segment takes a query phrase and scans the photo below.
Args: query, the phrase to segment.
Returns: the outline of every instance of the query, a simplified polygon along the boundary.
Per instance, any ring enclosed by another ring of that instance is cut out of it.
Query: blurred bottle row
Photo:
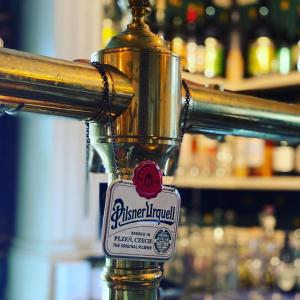
[[[287,74],[292,70],[300,71],[300,56],[299,37],[297,34],[292,38],[288,38],[288,28],[280,28],[276,37],[270,18],[272,8],[278,10],[281,15],[288,14],[288,10],[292,9],[291,4],[292,1],[283,0],[278,3],[278,8],[274,8],[269,1],[260,0],[254,8],[248,12],[254,14],[253,20],[248,20],[252,23],[250,32],[244,32],[240,20],[240,8],[234,0],[228,13],[228,21],[225,28],[218,19],[217,8],[212,1],[205,1],[201,4],[192,3],[187,6],[185,20],[178,16],[172,18],[172,26],[169,35],[165,36],[171,41],[171,47],[174,52],[181,56],[183,64],[183,69],[192,73],[197,73],[205,75],[207,77],[225,77],[233,81],[237,81],[246,76],[258,76],[277,72],[283,74]],[[200,19],[204,19],[203,24]]]
[[[177,172],[178,177],[185,175],[205,177],[226,177],[235,176],[239,177],[256,176],[262,176],[266,177],[276,175],[283,175],[288,176],[300,174],[300,146],[289,145],[287,142],[276,143],[260,139],[228,136],[222,141],[215,140],[202,135],[190,135],[186,134],[182,143]]]
[[[276,221],[272,206],[267,206],[259,215],[260,227],[240,228],[235,226],[235,215],[233,211],[224,212],[217,208],[212,215],[195,216],[187,218],[185,210],[181,211],[181,224],[179,228],[176,253],[172,260],[164,264],[164,275],[167,280],[182,287],[186,293],[207,293],[211,294],[220,293],[228,294],[229,298],[225,297],[219,299],[241,299],[232,297],[243,291],[252,289],[263,294],[276,291],[280,293],[294,293],[300,290],[300,229],[290,232],[286,232],[275,230]]]
[[[300,71],[300,25],[298,20],[300,12],[299,0],[249,1],[251,4],[240,6],[236,0],[230,1],[219,1],[201,0],[197,1],[165,0],[155,0],[153,12],[147,20],[152,30],[170,42],[171,50],[182,58],[182,68],[187,72],[202,74],[207,77],[226,77],[230,80],[237,81],[246,76],[258,76],[278,72],[285,75],[292,70]],[[126,1],[105,0],[105,17],[102,25],[103,47],[108,42],[110,38],[125,27],[129,19]],[[222,7],[218,6],[216,2],[229,3]]]

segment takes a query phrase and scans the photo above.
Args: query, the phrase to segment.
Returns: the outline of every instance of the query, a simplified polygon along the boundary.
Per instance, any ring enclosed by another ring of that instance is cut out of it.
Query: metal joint
[[[0,116],[1,116],[5,114],[13,115],[23,110],[24,108],[24,104],[22,103],[14,105],[9,105],[1,104],[0,102]]]

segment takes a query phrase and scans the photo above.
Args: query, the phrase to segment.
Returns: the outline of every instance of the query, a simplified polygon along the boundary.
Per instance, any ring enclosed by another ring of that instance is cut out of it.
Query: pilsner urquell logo
[[[124,201],[120,198],[115,200],[113,208],[113,212],[111,216],[111,220],[112,224],[111,229],[115,229],[131,223],[140,222],[153,222],[158,224],[162,223],[170,225],[174,224],[175,220],[175,206],[171,206],[170,209],[159,209],[154,207],[153,203],[146,202],[146,207],[137,209],[131,209],[127,206],[124,205]]]

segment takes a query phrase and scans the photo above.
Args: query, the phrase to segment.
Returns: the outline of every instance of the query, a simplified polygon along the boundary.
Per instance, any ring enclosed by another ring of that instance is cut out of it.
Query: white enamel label
[[[129,181],[123,181],[119,180],[114,182],[109,186],[106,197],[105,213],[103,227],[103,249],[107,256],[113,258],[119,258],[162,261],[167,260],[174,254],[181,199],[176,189],[164,186],[162,190],[155,198],[149,199],[139,196],[134,185]]]

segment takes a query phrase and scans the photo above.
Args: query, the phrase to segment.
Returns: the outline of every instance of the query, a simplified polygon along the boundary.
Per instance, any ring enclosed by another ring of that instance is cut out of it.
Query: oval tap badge
[[[148,199],[139,195],[135,186],[132,181],[116,180],[109,187],[107,191],[103,226],[102,243],[104,251],[107,257],[114,258],[141,260],[150,260],[165,261],[171,258],[174,253],[179,218],[180,204],[180,196],[175,188],[163,186],[161,191],[154,198]]]
[[[155,198],[162,190],[162,173],[159,167],[155,162],[148,160],[142,162],[135,168],[133,178],[133,184],[135,185],[137,193],[142,197],[148,199]]]

